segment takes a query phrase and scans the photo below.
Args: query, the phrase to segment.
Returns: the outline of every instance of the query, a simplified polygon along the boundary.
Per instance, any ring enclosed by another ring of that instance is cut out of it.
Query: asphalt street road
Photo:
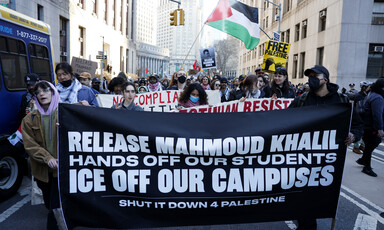
[[[336,225],[335,229],[340,230],[384,230],[384,218],[379,215],[384,212],[384,144],[381,144],[375,151],[373,155],[372,166],[379,177],[374,178],[362,173],[362,167],[354,162],[362,155],[355,154],[349,148],[347,153],[339,202],[336,219]],[[47,211],[43,205],[31,205],[31,180],[25,176],[22,187],[17,195],[6,201],[0,203],[0,229],[3,230],[38,230],[45,229],[45,224]],[[296,229],[297,225],[296,221],[283,221],[278,222],[226,225],[202,226],[184,227],[160,228],[161,229],[205,230],[218,229],[228,230],[241,229],[277,229],[285,230]],[[318,230],[327,230],[331,229],[332,219],[317,219]],[[89,228],[75,228],[84,230]]]

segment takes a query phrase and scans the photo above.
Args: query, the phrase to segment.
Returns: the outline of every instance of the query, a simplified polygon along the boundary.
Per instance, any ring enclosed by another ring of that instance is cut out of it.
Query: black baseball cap
[[[99,78],[95,77],[97,78],[93,78],[92,81],[92,83],[100,83],[101,82]]]
[[[305,76],[309,76],[312,73],[320,74],[324,74],[324,75],[328,80],[329,78],[329,73],[327,69],[323,66],[319,65],[316,65],[309,69],[306,69],[304,73]]]
[[[36,82],[40,81],[40,77],[36,74],[34,73],[30,73],[24,76],[26,77],[24,79],[26,84],[29,85],[35,85],[36,83]]]

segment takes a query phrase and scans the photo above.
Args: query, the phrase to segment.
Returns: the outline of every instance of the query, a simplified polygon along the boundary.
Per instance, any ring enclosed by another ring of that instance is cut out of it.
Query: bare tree
[[[224,73],[229,70],[237,69],[238,57],[238,52],[240,47],[239,44],[239,40],[231,36],[229,36],[229,38],[225,40],[221,40],[215,43],[216,60],[217,70],[220,72]]]

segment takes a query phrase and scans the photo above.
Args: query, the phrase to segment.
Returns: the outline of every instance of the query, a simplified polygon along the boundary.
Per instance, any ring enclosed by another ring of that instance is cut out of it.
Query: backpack
[[[363,119],[365,114],[365,107],[367,103],[368,99],[371,94],[370,92],[364,99],[360,100],[356,103],[356,110],[361,118]]]

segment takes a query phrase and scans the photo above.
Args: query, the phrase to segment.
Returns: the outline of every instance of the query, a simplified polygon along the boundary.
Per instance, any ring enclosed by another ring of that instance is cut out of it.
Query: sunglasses
[[[46,93],[50,92],[50,88],[45,88],[47,89],[39,90],[38,90],[34,92],[35,96],[37,96],[44,92],[45,93]]]
[[[215,86],[222,86],[219,84],[215,84]]]

